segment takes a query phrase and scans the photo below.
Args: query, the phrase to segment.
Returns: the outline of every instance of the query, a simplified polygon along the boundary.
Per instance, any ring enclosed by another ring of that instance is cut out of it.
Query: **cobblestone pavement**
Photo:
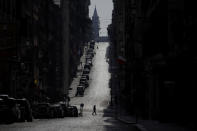
[[[111,109],[109,105],[110,99],[110,90],[108,84],[110,78],[110,74],[108,72],[108,65],[105,59],[106,49],[109,43],[97,43],[99,49],[95,48],[96,54],[93,60],[93,66],[90,73],[90,78],[89,82],[90,86],[85,90],[85,95],[82,97],[74,97],[75,91],[79,81],[80,75],[80,71],[71,85],[72,90],[70,90],[70,95],[71,99],[70,104],[75,105],[79,108],[80,103],[84,103],[84,111],[82,117],[67,117],[59,119],[37,119],[32,122],[28,123],[29,122],[21,123],[16,123],[8,125],[0,125],[0,131],[137,131],[133,125],[129,125],[121,123],[114,118],[113,115],[114,114],[113,109]],[[97,115],[92,116],[92,110],[94,104],[97,108]],[[84,60],[83,56],[80,60]]]

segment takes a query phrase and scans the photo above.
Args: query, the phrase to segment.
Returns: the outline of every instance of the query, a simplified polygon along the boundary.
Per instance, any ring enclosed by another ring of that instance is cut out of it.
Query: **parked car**
[[[83,74],[89,74],[90,72],[90,70],[88,69],[84,69],[83,72]]]
[[[96,42],[92,41],[90,43],[90,48],[93,48],[94,50],[95,43]]]
[[[80,95],[81,96],[85,95],[84,94],[84,86],[82,85],[78,85],[80,86],[77,86],[76,96]]]
[[[91,40],[90,43],[90,45],[95,45],[95,41],[93,40]]]
[[[84,80],[88,81],[87,76],[81,76],[80,80]]]
[[[0,98],[4,100],[8,100],[9,98],[10,97],[6,94],[0,94]]]
[[[94,55],[95,53],[94,49],[90,48],[87,50],[87,54],[89,54]]]
[[[88,85],[88,82],[87,77],[83,76],[81,76],[80,81],[81,82],[82,82]]]
[[[78,87],[79,86],[83,86],[85,92],[86,85],[83,83],[79,83]]]
[[[88,64],[87,62],[84,66],[84,69],[89,69],[90,71],[91,67],[89,63]]]
[[[38,104],[34,104],[32,109],[33,111],[33,116],[36,118],[54,118],[54,111],[52,105],[49,103],[36,103]]]
[[[80,77],[86,77],[87,80],[89,80],[89,75],[88,74],[84,74]]]
[[[67,107],[66,103],[62,101],[60,101],[59,104],[61,105],[64,112],[64,117],[66,117]]]
[[[86,64],[90,65],[90,67],[93,66],[92,61],[93,60],[87,59]]]
[[[4,102],[6,101],[0,98],[0,114],[1,118],[0,116],[0,122],[3,123],[10,123],[14,122],[14,120],[10,120],[10,118],[8,121],[8,114],[12,113],[12,111],[11,111],[9,106],[8,103]]]
[[[87,54],[85,58],[86,58],[86,62],[88,59],[92,60],[93,56],[92,54]]]
[[[86,77],[82,77],[81,76],[80,81],[86,81],[87,83],[87,78]]]
[[[76,106],[66,106],[66,103],[62,101],[60,101],[59,104],[62,105],[62,106],[64,110],[64,116],[67,117],[78,117],[78,110]]]
[[[63,118],[64,116],[64,111],[61,105],[62,104],[56,103],[51,105],[54,115],[53,117],[58,118]]]
[[[94,52],[94,49],[90,48],[87,50],[87,53],[91,53]]]
[[[4,123],[12,123],[19,120],[21,116],[21,113],[19,108],[14,98],[12,98],[7,95],[0,95],[0,114],[1,118],[0,116],[0,121]]]
[[[96,53],[92,50],[88,50],[87,52],[87,56],[89,56],[85,58],[93,58],[95,54]]]
[[[89,88],[89,84],[86,79],[80,79],[80,81],[79,85],[84,85],[86,89],[88,86]]]
[[[78,110],[76,106],[69,106],[67,107],[66,116],[71,117],[78,117]]]
[[[32,111],[29,101],[27,99],[23,98],[24,99],[16,99],[16,103],[19,105],[19,108],[21,112],[21,119],[20,117],[19,121],[23,121],[27,120],[27,122],[32,122],[33,120],[32,115]]]
[[[93,49],[94,49],[95,45],[94,44],[90,44],[90,48]]]

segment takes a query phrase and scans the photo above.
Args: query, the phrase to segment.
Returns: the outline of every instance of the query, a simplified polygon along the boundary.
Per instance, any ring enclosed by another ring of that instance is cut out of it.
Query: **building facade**
[[[55,1],[51,0],[46,0],[42,1],[38,0],[20,0],[16,2],[16,0],[1,0],[0,3],[0,58],[0,94],[8,94],[14,97],[27,97],[31,102],[38,101],[45,101],[51,98],[54,102],[68,96],[68,89],[78,65],[79,64],[80,56],[86,43],[90,40],[91,25],[91,21],[88,16],[88,8],[90,1],[88,0],[84,1],[79,4],[78,1],[62,0]],[[76,22],[81,21],[81,24]]]
[[[119,0],[114,0],[114,7],[112,23],[108,28],[108,30],[111,42],[111,49],[113,49],[113,55],[114,60],[111,60],[111,65],[118,68],[118,73],[114,71],[113,75],[119,77],[118,91],[115,92],[121,102],[126,109],[133,114],[137,114],[145,118],[151,119],[155,119],[163,121],[169,121],[190,123],[194,122],[194,116],[196,116],[194,104],[195,95],[193,93],[196,83],[191,74],[195,73],[196,69],[194,68],[196,55],[193,50],[197,49],[193,45],[190,40],[194,40],[195,42],[194,35],[196,30],[194,22],[196,19],[196,15],[192,13],[195,7],[189,8],[191,4],[187,3],[184,8],[184,1],[172,0],[164,1],[158,0],[154,1],[150,0],[145,1],[141,0],[125,0],[124,2]],[[119,56],[122,56],[126,61],[124,64],[116,62]]]

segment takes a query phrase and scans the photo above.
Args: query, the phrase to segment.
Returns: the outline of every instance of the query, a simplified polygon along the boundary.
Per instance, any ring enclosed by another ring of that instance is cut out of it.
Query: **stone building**
[[[16,72],[12,70],[17,67],[14,67],[15,64],[17,66],[18,61],[16,57],[17,55],[17,38],[18,28],[16,12],[17,8],[16,1],[9,1],[11,3],[7,5],[9,6],[4,6],[9,2],[4,0],[4,1],[1,0],[0,3],[0,92],[6,93],[9,92],[13,92],[10,82],[12,79],[13,83],[16,79]],[[15,88],[15,85],[12,86]]]
[[[193,94],[196,83],[195,78],[191,76],[196,72],[196,68],[194,68],[196,61],[195,62],[196,54],[193,50],[197,49],[195,48],[191,41],[194,40],[196,30],[195,25],[196,15],[193,13],[195,8],[188,3],[184,7],[183,0],[172,0],[164,1],[158,0],[154,1],[150,0],[145,1],[141,0],[125,0],[124,2],[119,0],[114,0],[114,8],[112,22],[108,29],[111,42],[111,47],[114,51],[112,65],[118,66],[118,73],[114,73],[119,77],[119,85],[117,94],[121,103],[128,102],[122,105],[131,113],[136,114],[136,113],[144,118],[161,120],[162,121],[169,121],[190,123],[194,123],[194,118],[196,115],[194,104],[195,95]],[[116,61],[121,54],[126,60],[124,65],[120,64],[116,65]],[[126,81],[121,81],[122,77]]]
[[[83,52],[83,49],[89,40],[90,41],[91,28],[91,21],[89,17],[88,18],[89,10],[88,8],[90,4],[90,0],[81,1],[73,0],[71,0],[69,6],[69,20],[70,22],[69,27],[69,31],[70,39],[69,37],[70,49],[70,56],[71,56],[69,61],[71,69],[70,68],[69,73],[71,77],[70,82],[71,82],[73,77],[75,77],[77,69],[77,65],[78,66],[80,62],[80,58]]]
[[[55,101],[61,99],[68,94],[68,89],[80,60],[80,56],[85,45],[90,40],[91,22],[88,16],[88,8],[90,1],[88,0],[84,1],[79,4],[78,1],[62,0],[55,0],[55,4],[53,0],[46,0],[42,1],[38,0],[20,0],[16,2],[15,0],[1,0],[0,3],[0,58],[0,93],[5,93],[15,97],[25,97],[33,101],[45,101],[48,96]],[[81,24],[77,22],[81,20]]]

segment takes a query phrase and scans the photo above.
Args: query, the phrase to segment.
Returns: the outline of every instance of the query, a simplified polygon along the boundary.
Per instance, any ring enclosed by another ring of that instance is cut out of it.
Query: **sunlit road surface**
[[[108,64],[106,61],[105,56],[108,43],[99,43],[101,44],[97,44],[99,48],[98,49],[95,47],[96,54],[93,60],[93,65],[91,69],[91,71],[89,75],[90,77],[89,84],[90,86],[85,90],[85,94],[84,97],[77,97],[73,99],[72,98],[71,104],[74,105],[80,105],[80,103],[84,103],[84,111],[92,111],[93,107],[93,105],[96,105],[97,109],[100,113],[109,106],[110,98],[110,89],[108,84],[109,82],[110,77],[110,73],[108,71]]]
[[[108,71],[108,63],[107,63],[105,58],[106,52],[106,50],[109,44],[107,43],[97,43],[99,49],[95,48],[96,54],[93,60],[93,66],[90,73],[90,79],[89,83],[90,85],[85,91],[85,93],[83,97],[78,97],[72,98],[70,103],[71,105],[75,105],[79,108],[80,103],[84,103],[84,109],[83,116],[81,117],[67,117],[59,119],[36,119],[32,122],[28,123],[29,122],[21,123],[16,123],[8,125],[0,125],[0,131],[135,131],[134,127],[131,126],[133,125],[128,125],[121,123],[113,118],[113,110],[109,108],[110,96],[110,90],[108,84],[110,77],[110,75]],[[93,104],[94,105],[96,105],[97,109],[97,115],[92,115]]]

